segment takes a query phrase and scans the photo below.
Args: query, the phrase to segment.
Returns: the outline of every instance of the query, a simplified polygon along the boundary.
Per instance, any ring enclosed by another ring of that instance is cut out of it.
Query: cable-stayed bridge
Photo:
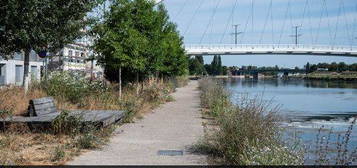
[[[191,56],[198,55],[248,55],[252,54],[293,55],[339,56],[344,57],[357,57],[357,1],[345,0],[286,0],[282,1],[270,0],[199,0],[195,1],[185,0],[181,0],[181,5],[176,12],[172,12],[174,17],[178,18],[185,14],[184,22],[179,23],[180,30],[185,39],[190,38],[190,41],[185,40],[185,47],[187,54]],[[219,18],[220,12],[224,12],[227,14]],[[226,10],[219,10],[223,8]]]
[[[242,44],[238,45],[232,44],[228,44],[224,45],[220,44],[209,44],[207,45],[191,45],[185,46],[186,51],[187,55],[191,56],[198,55],[237,55],[266,54],[299,55],[335,56],[357,57],[357,47],[345,46],[339,46],[317,45],[294,45],[284,44],[286,45],[278,44],[273,44],[269,45],[265,44]]]

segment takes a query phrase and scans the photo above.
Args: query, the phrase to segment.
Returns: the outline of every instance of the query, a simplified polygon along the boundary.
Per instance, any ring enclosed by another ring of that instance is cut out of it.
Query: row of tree
[[[156,7],[155,1],[141,0],[120,0],[112,2],[109,13],[106,14],[103,22],[96,24],[93,30],[94,36],[97,37],[95,41],[94,48],[98,55],[98,62],[104,66],[107,79],[114,81],[118,81],[121,86],[122,80],[122,74],[124,74],[124,82],[138,81],[151,76],[162,77],[169,77],[183,75],[188,73],[188,58],[183,47],[183,40],[179,33],[175,24],[169,21],[169,17],[164,5],[161,4]]]
[[[185,54],[183,46],[183,40],[179,33],[175,24],[169,21],[169,17],[163,4],[156,6],[155,2],[151,0],[111,0],[109,11],[105,13],[104,18],[97,18],[89,17],[88,13],[99,7],[106,0],[2,0],[0,4],[0,57],[9,58],[16,52],[24,52],[24,85],[26,89],[28,85],[29,59],[29,53],[33,50],[44,55],[48,52],[56,53],[66,45],[82,37],[85,29],[91,29],[90,33],[94,39],[94,51],[100,64],[104,66],[106,78],[112,81],[121,81],[121,73],[125,74],[124,82],[143,80],[149,76],[166,77],[181,75],[188,73],[188,59]]]
[[[204,64],[204,61],[202,56],[196,56],[190,59],[189,62],[189,69],[190,75],[211,75],[215,76],[220,75],[227,75],[227,70],[228,70],[227,66],[224,66],[222,65],[221,56],[217,55],[215,55],[212,60],[211,64]]]
[[[309,73],[316,71],[320,69],[329,70],[327,71],[334,72],[352,71],[357,71],[357,65],[356,63],[352,64],[347,64],[343,62],[338,63],[334,62],[330,63],[325,63],[311,64],[308,62],[305,66],[306,71]]]

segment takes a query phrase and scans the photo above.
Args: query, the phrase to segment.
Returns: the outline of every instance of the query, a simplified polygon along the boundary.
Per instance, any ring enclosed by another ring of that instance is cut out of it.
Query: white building
[[[90,77],[90,75],[93,67],[93,69],[93,73],[95,78],[99,78],[103,76],[103,68],[97,65],[97,61],[93,59],[93,66],[92,68],[92,62],[90,59],[89,61],[89,56],[93,54],[89,49],[88,45],[82,42],[77,42],[75,43],[66,45],[57,55],[50,60],[49,68],[54,70],[54,69],[66,71],[74,71],[81,72],[85,73],[87,77]]]
[[[0,86],[9,85],[21,85],[23,81],[24,63],[24,57],[23,53],[15,53],[12,59],[6,60],[2,57],[0,55]],[[41,78],[41,70],[43,67],[43,62],[33,50],[30,54],[29,75],[31,75],[31,80],[40,80]]]

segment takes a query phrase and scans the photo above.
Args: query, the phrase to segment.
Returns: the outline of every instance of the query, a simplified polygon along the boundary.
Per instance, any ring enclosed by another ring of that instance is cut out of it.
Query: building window
[[[71,50],[68,51],[68,56],[72,56],[73,55],[73,51]]]
[[[85,57],[85,55],[82,51],[81,56],[81,57]]]
[[[76,57],[80,57],[78,56],[80,55],[78,51],[76,51],[75,54]]]
[[[5,64],[0,64],[0,76],[4,76],[5,74]]]
[[[16,65],[15,70],[15,77],[16,83],[22,82],[22,65]]]
[[[37,78],[37,66],[31,66],[31,78],[32,80],[36,80]]]

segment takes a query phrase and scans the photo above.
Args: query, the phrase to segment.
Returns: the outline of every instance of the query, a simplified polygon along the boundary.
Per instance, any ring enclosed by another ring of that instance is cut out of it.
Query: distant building
[[[9,85],[20,85],[23,83],[24,61],[24,53],[20,52],[19,53],[15,53],[12,58],[12,59],[5,60],[4,58],[0,56],[0,86]],[[29,74],[31,78],[31,80],[37,80],[37,81],[41,79],[41,71],[43,68],[43,60],[39,58],[37,54],[33,51],[30,54]]]
[[[66,45],[62,50],[50,59],[49,64],[49,70],[53,70],[72,71],[85,74],[85,76],[90,77],[92,69],[92,60],[89,59],[91,55],[93,55],[87,44],[81,42],[77,42],[75,43]],[[93,74],[95,78],[99,78],[103,77],[103,71],[105,70],[98,65],[96,60],[93,60]]]

